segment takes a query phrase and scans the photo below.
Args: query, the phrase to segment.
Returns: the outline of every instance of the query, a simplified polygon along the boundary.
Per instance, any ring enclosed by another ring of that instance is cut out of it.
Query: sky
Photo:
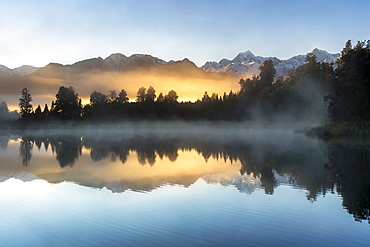
[[[286,59],[299,54],[305,54],[314,48],[324,49],[331,53],[340,52],[347,40],[351,39],[353,43],[370,38],[370,29],[368,28],[370,1],[366,0],[230,0],[92,0],[68,0],[58,1],[36,0],[0,0],[0,64],[10,68],[15,68],[25,64],[40,67],[52,62],[69,64],[89,58],[100,57],[104,58],[113,53],[121,53],[127,56],[134,54],[149,54],[168,61],[188,58],[199,66],[208,61],[218,61],[224,58],[233,59],[239,52],[250,50],[257,56],[275,56],[281,59]]]

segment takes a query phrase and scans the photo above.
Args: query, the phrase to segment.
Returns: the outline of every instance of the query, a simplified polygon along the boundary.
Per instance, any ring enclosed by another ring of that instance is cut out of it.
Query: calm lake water
[[[370,238],[369,209],[370,183],[370,152],[365,150],[312,139],[288,129],[246,128],[239,126],[162,126],[158,125],[147,129],[142,126],[111,126],[106,130],[88,128],[76,130],[34,132],[0,136],[0,246],[333,246],[369,246]]]

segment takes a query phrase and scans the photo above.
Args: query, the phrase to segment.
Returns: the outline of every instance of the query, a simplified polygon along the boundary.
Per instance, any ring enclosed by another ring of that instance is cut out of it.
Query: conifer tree
[[[32,112],[33,108],[32,104],[30,103],[33,101],[32,97],[27,88],[23,88],[25,89],[22,89],[22,95],[20,99],[18,100],[20,101],[19,103],[20,111],[22,118],[26,118]]]

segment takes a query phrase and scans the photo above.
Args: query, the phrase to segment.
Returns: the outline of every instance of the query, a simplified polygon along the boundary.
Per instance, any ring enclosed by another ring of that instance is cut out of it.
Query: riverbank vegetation
[[[364,122],[350,122],[332,123],[326,124],[311,128],[311,129],[308,133],[309,135],[314,136],[318,136],[325,139],[328,139],[336,137],[345,137],[354,138],[359,137],[370,138],[370,122],[362,121]]]
[[[331,83],[332,93],[324,98],[329,102],[328,109],[328,113],[331,120],[331,124],[322,125],[314,128],[309,132],[322,138],[347,137],[359,137],[370,138],[370,48],[370,41],[364,42],[359,42],[353,48],[349,40],[345,46],[337,62],[337,66],[335,70],[335,80]]]

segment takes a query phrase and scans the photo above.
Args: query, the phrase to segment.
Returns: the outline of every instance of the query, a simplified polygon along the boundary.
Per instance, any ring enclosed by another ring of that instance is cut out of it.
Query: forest
[[[345,45],[336,63],[318,62],[314,55],[307,55],[305,64],[299,67],[291,69],[286,76],[276,77],[276,72],[272,60],[266,60],[260,68],[260,74],[239,81],[240,88],[238,92],[226,92],[222,95],[205,92],[202,97],[195,102],[179,102],[177,92],[171,89],[167,94],[159,93],[151,86],[147,88],[141,87],[137,90],[136,100],[129,99],[125,90],[118,91],[112,90],[107,94],[95,91],[90,94],[90,104],[82,105],[80,97],[73,87],[61,86],[56,95],[56,99],[49,105],[33,107],[32,102],[31,90],[24,88],[19,99],[20,117],[17,121],[22,122],[81,121],[111,121],[134,120],[195,120],[218,121],[235,121],[256,120],[277,121],[281,119],[291,121],[323,122],[342,123],[362,123],[370,121],[370,41],[360,41],[354,46],[349,39]],[[4,110],[6,114],[7,107],[5,103]]]

